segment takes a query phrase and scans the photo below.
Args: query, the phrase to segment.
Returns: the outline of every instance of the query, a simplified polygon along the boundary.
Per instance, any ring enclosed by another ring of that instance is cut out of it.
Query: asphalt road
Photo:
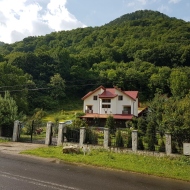
[[[108,170],[98,168],[79,165],[60,163],[53,159],[44,159],[14,154],[2,153],[0,150],[0,190],[53,190],[51,189],[58,190],[140,190],[190,190],[190,183],[179,181],[166,179],[144,175],[127,172]]]

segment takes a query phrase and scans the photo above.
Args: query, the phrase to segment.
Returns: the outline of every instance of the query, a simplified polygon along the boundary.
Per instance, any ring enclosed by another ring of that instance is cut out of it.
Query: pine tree
[[[155,151],[155,147],[156,137],[156,133],[155,126],[153,122],[149,122],[147,128],[146,136],[147,138],[148,150],[153,151]]]
[[[119,130],[117,130],[116,137],[116,146],[119,147],[124,147],[123,136],[122,138],[121,131]]]
[[[110,115],[106,120],[105,128],[109,128],[110,134],[114,134],[115,133],[115,129],[114,120],[113,116]]]
[[[130,129],[128,132],[127,148],[132,148],[132,133]]]

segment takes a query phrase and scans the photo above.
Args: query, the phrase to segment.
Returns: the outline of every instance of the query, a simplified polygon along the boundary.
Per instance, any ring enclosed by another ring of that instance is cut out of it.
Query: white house
[[[88,121],[95,119],[105,119],[110,115],[112,115],[115,120],[115,121],[124,123],[128,120],[131,120],[134,116],[138,116],[138,91],[123,91],[119,88],[116,87],[112,88],[106,88],[102,86],[99,86],[99,87],[85,95],[82,99],[84,102],[83,107],[83,111],[85,114],[82,118],[87,120]]]

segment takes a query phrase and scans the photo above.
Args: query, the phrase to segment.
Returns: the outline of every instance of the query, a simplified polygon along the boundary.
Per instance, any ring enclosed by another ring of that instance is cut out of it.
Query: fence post
[[[80,130],[80,134],[79,145],[80,149],[82,147],[85,140],[85,127],[81,127]]]
[[[63,145],[62,144],[64,141],[64,137],[63,133],[65,132],[66,128],[66,124],[64,122],[60,122],[59,125],[58,129],[58,133],[57,146]]]
[[[50,120],[47,124],[46,132],[46,136],[45,143],[47,145],[51,145],[52,141],[52,128],[53,124]]]
[[[104,128],[104,148],[107,149],[109,144],[109,129],[108,128]]]
[[[132,151],[135,152],[137,151],[138,147],[138,131],[137,130],[133,130],[132,133]]]
[[[166,141],[165,147],[166,151],[166,155],[170,155],[172,152],[171,138],[171,133],[165,133]]]
[[[12,141],[14,142],[18,142],[19,138],[19,134],[20,130],[19,131],[20,124],[19,126],[20,123],[17,119],[15,122],[14,120],[14,125],[13,134]]]

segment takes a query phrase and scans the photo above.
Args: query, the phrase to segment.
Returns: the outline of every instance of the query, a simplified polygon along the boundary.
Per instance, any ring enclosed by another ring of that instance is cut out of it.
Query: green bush
[[[106,120],[105,128],[109,128],[110,134],[115,134],[115,130],[116,132],[115,127],[114,120],[113,116],[110,115]]]
[[[160,144],[159,151],[160,152],[165,152],[165,144],[163,139],[162,139]]]
[[[127,146],[127,148],[132,148],[132,133],[130,129],[128,132]]]
[[[178,153],[178,152],[177,148],[176,143],[172,142],[172,153]]]
[[[147,148],[149,151],[155,151],[154,138],[153,137],[149,137],[148,141]]]
[[[121,134],[121,131],[119,130],[117,130],[116,135],[116,146],[119,147],[124,147],[124,143],[123,138]]]
[[[94,144],[98,144],[98,134],[94,131],[88,127],[87,129],[86,127],[86,134],[85,143]]]
[[[144,150],[144,147],[142,137],[139,137],[138,140],[138,150]]]

